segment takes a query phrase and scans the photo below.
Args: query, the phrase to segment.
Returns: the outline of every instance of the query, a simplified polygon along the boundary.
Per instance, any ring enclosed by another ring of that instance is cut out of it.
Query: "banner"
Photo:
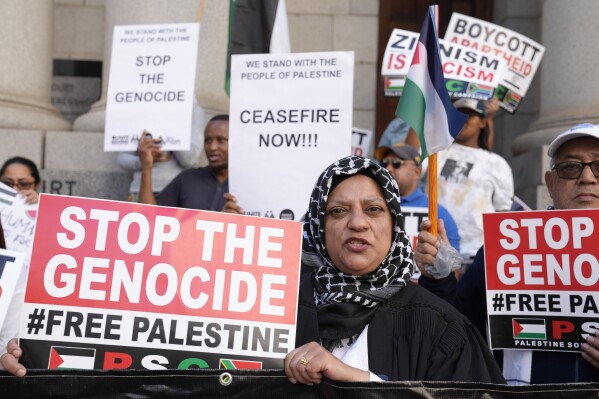
[[[477,50],[452,43],[439,39],[440,52],[444,76],[449,95],[453,98],[474,98],[484,100],[491,98],[495,89],[499,84],[507,68],[507,64],[503,58],[481,52]],[[385,53],[381,70],[383,77],[385,96],[398,96],[402,94],[405,81],[412,60],[419,34],[415,32],[398,29],[394,29],[390,37]]]
[[[310,194],[317,177],[328,166],[339,159],[351,155],[352,118],[353,112],[353,52],[325,52],[317,53],[232,55],[229,151],[229,189],[237,198],[239,204],[248,215],[299,220],[306,211]]]
[[[479,383],[453,382],[426,382],[410,381],[388,382],[346,382],[325,380],[312,386],[299,383],[292,384],[282,370],[179,370],[157,371],[134,370],[86,371],[29,370],[26,377],[14,377],[0,371],[0,383],[5,397],[23,399],[47,397],[76,399],[81,398],[154,398],[177,397],[246,399],[257,398],[326,398],[421,399],[474,398],[497,399],[542,399],[558,397],[562,399],[585,399],[596,396],[599,387],[598,383],[551,384],[519,386]]]
[[[599,328],[599,293],[596,288],[599,280],[599,227],[599,210],[585,210],[513,212],[483,214],[487,296],[487,305],[491,338],[490,347],[494,349],[525,349],[576,352],[580,352],[585,339]]]
[[[104,146],[104,151],[129,151],[136,150],[141,133],[145,130],[154,137],[162,140],[162,149],[166,151],[175,150],[189,150],[192,124],[192,111],[195,87],[195,80],[199,34],[199,24],[193,23],[184,24],[142,25],[114,26],[106,111],[106,124]]]
[[[454,12],[451,17],[444,39],[449,42],[467,47],[489,54],[503,58],[507,64],[507,68],[498,87],[495,95],[500,101],[500,106],[513,114],[518,108],[530,85],[539,66],[545,50],[544,46],[519,33],[492,23]]]
[[[27,367],[56,369],[69,368],[94,369],[134,368],[139,369],[216,368],[281,368],[286,354],[294,348],[301,245],[301,223],[122,202],[41,194],[38,219],[20,326],[20,341]]]
[[[371,130],[362,129],[353,127],[352,132],[352,143],[351,154],[353,155],[370,158],[371,157],[370,150],[371,143],[373,134]]]

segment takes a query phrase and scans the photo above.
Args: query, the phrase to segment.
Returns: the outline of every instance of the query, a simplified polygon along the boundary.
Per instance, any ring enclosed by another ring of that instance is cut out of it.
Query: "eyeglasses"
[[[385,168],[387,168],[390,163],[394,169],[398,169],[402,166],[403,162],[402,160],[398,159],[384,159],[380,161],[381,165]]]
[[[402,165],[409,164],[405,162],[409,162],[407,160],[397,159],[384,159],[380,161],[381,164],[385,169],[390,163],[394,169],[399,169]]]
[[[0,180],[2,183],[12,188],[16,187],[21,190],[25,190],[29,189],[33,187],[35,183],[34,182],[30,182],[22,181],[14,182],[10,180]]]
[[[558,176],[563,179],[578,179],[581,175],[585,167],[589,166],[593,174],[597,178],[599,178],[599,159],[592,162],[582,162],[568,161],[554,164],[551,170],[555,170]]]

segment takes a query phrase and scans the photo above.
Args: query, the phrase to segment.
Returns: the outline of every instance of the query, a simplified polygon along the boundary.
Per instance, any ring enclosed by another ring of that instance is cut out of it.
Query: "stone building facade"
[[[0,162],[15,154],[29,157],[41,167],[44,181],[43,192],[121,200],[126,199],[130,177],[117,166],[116,153],[103,152],[103,135],[112,35],[114,25],[192,22],[201,17],[201,30],[196,82],[196,97],[209,116],[228,111],[228,98],[224,90],[228,10],[227,0],[3,0],[0,4],[0,15],[3,21],[0,45],[0,138],[6,144],[0,147]],[[546,146],[556,135],[578,122],[599,122],[597,102],[599,97],[594,95],[595,67],[599,58],[598,43],[594,40],[599,14],[599,4],[591,0],[494,0],[493,22],[517,31],[543,44],[547,49],[539,71],[520,110],[514,116],[501,112],[496,119],[495,150],[507,159],[513,168],[517,195],[534,207],[542,209],[549,203],[543,181],[543,173],[547,169]],[[377,56],[379,13],[379,2],[375,0],[286,0],[292,52],[334,51],[355,51],[354,108],[354,126],[375,131],[377,78],[379,72]],[[61,115],[56,108],[68,102],[86,107],[95,96],[100,98],[81,116]],[[96,72],[97,76],[65,76],[56,71],[70,62]],[[71,94],[80,100],[67,100]],[[206,164],[204,155],[198,164]]]

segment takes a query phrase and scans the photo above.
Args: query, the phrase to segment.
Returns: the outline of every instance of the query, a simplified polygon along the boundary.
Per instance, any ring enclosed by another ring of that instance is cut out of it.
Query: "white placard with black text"
[[[162,139],[164,150],[189,150],[190,144],[192,115],[199,34],[199,23],[187,23],[185,24],[143,25],[114,26],[114,30],[106,110],[105,151],[130,151],[136,149],[140,135],[146,129],[153,137]]]
[[[317,177],[328,165],[341,158],[351,154],[353,100],[353,52],[325,52],[319,53],[270,54],[236,55],[232,57],[229,156],[229,190],[237,197],[239,205],[250,215],[299,220],[307,208],[309,197]]]

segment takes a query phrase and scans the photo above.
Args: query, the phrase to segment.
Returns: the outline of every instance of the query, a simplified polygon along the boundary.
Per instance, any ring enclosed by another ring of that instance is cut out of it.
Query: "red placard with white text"
[[[483,215],[488,316],[490,335],[490,345],[492,349],[517,349],[579,352],[587,336],[599,328],[599,293],[597,289],[599,277],[599,210],[587,210],[504,212]]]
[[[27,366],[37,368],[113,369],[118,368],[157,369],[194,368],[282,368],[285,355],[294,348],[301,247],[301,226],[299,222],[112,201],[41,194],[40,202],[21,324],[20,342],[25,354],[22,359]]]

